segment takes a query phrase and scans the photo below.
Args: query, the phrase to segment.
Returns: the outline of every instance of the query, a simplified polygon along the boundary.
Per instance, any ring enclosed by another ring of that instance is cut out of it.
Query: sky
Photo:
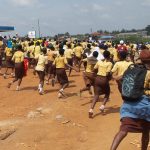
[[[150,0],[0,0],[0,25],[4,25],[15,26],[15,33],[18,33],[20,35],[26,35],[30,31],[34,30],[38,31],[38,18],[40,23],[41,34],[44,36],[50,35],[51,36],[59,33],[63,33],[68,32],[71,34],[90,33],[92,28],[93,32],[100,30],[109,30],[107,31],[126,29],[142,29],[146,27],[146,26],[150,24]]]

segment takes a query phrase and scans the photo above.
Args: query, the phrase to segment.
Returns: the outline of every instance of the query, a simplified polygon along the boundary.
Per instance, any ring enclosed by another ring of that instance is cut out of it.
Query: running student
[[[58,95],[59,99],[61,96],[64,96],[64,90],[67,86],[68,88],[69,83],[67,75],[65,69],[65,67],[67,64],[68,63],[66,57],[64,55],[64,51],[63,47],[60,46],[59,52],[59,56],[56,57],[54,62],[53,65],[55,65],[56,69],[56,74],[59,84],[60,82],[61,88],[59,91]]]
[[[73,49],[74,53],[74,65],[79,67],[80,70],[80,64],[82,57],[83,52],[83,48],[79,42],[76,47]]]
[[[52,46],[50,46],[47,52],[47,57],[48,55],[47,59],[48,58],[47,70],[48,76],[47,84],[49,84],[49,81],[52,77],[52,86],[54,86],[54,76],[55,72],[53,71],[55,71],[53,65],[53,63],[57,54],[56,55],[55,48]]]
[[[121,124],[119,132],[116,135],[113,141],[111,148],[111,150],[116,150],[123,139],[127,136],[128,132],[135,133],[142,133],[141,144],[142,144],[141,149],[142,150],[147,150],[148,148],[149,139],[150,127],[150,97],[149,99],[150,93],[150,52],[148,49],[146,53],[144,51],[140,54],[142,62],[143,62],[148,70],[145,76],[145,82],[143,86],[145,86],[140,90],[144,89],[145,90],[141,92],[145,93],[136,100],[137,101],[127,100],[129,101],[124,100],[124,102],[122,106],[120,111],[121,119]]]
[[[133,62],[128,62],[126,61],[127,53],[128,52],[122,51],[119,56],[120,56],[120,61],[115,63],[115,64],[112,69],[111,72],[113,75],[113,77],[116,81],[118,85],[118,89],[121,94],[121,89],[122,83],[121,85],[122,77],[122,76],[127,69],[132,63],[133,65]]]
[[[92,52],[91,44],[89,43],[88,43],[86,48],[84,49],[83,56],[82,55],[83,59],[84,59],[88,57],[89,57]],[[83,63],[85,70],[87,66],[87,61],[84,61]]]
[[[58,93],[58,97],[61,98],[63,95],[63,97],[65,96],[64,93],[64,89],[68,87],[69,83],[65,68],[65,66],[71,67],[73,70],[74,68],[69,65],[65,56],[64,55],[64,51],[63,46],[60,45],[59,54],[60,55],[56,57],[54,62],[53,65],[55,65],[56,69],[56,74],[59,84],[60,82],[61,87]]]
[[[5,49],[6,63],[6,69],[4,74],[3,75],[4,79],[6,79],[6,75],[8,71],[9,67],[12,71],[11,74],[12,78],[14,76],[13,72],[14,68],[14,64],[12,60],[13,53],[12,48],[12,42],[10,39],[7,43],[7,47]]]
[[[9,83],[8,84],[8,88],[10,88],[13,83],[17,81],[18,81],[18,82],[17,86],[16,91],[19,91],[20,90],[20,86],[24,75],[24,52],[23,54],[22,50],[23,52],[22,47],[21,45],[18,45],[17,51],[15,52],[12,58],[12,60],[15,64],[15,79]]]
[[[37,60],[36,59],[38,56],[39,54],[40,56],[41,50],[40,42],[38,41],[37,40],[36,45],[34,49],[33,56],[34,54],[34,62],[35,60],[34,64],[36,67],[37,63]],[[36,74],[35,67],[33,72],[34,76]]]
[[[71,48],[71,44],[69,44],[71,43],[67,44],[67,47],[65,51],[65,56],[69,65],[73,67],[73,50]],[[72,75],[71,74],[72,68],[69,68],[69,72],[68,76]]]
[[[29,56],[29,69],[31,66],[35,66],[34,53],[35,45],[34,47],[34,42],[32,40],[29,44],[28,54]]]
[[[91,90],[91,86],[94,86],[94,80],[96,76],[94,70],[94,66],[95,66],[97,62],[98,53],[99,52],[95,51],[94,50],[93,55],[92,57],[87,57],[87,58],[82,60],[82,62],[87,62],[86,70],[87,71],[83,72],[83,77],[86,87],[82,88],[80,91],[80,95],[81,97],[81,93],[84,91],[89,91],[90,94],[92,94]]]
[[[45,66],[48,62],[46,54],[47,54],[47,49],[45,48],[43,48],[41,53],[34,58],[37,60],[37,64],[35,68],[36,71],[38,75],[40,81],[39,84],[38,88],[40,96],[41,95],[45,94],[44,93],[43,89],[44,85],[45,73]]]
[[[103,55],[105,59],[103,60],[98,61],[94,68],[95,69],[99,70],[98,71],[97,75],[95,79],[94,88],[94,98],[91,105],[91,109],[89,111],[89,118],[92,118],[93,114],[93,110],[97,101],[98,101],[100,95],[105,94],[103,103],[100,107],[100,111],[104,111],[105,106],[109,98],[110,94],[110,89],[109,80],[110,72],[112,68],[112,63],[110,61],[110,52],[108,51],[104,51]]]

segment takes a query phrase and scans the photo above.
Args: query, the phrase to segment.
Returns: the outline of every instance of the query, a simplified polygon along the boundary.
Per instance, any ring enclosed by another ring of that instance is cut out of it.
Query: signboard
[[[29,31],[28,33],[28,37],[32,39],[36,38],[36,31]]]

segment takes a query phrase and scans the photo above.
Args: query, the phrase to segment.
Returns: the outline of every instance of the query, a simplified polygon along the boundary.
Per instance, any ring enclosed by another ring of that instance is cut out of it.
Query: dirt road
[[[57,99],[57,92],[59,87],[60,86],[56,84],[54,88],[49,85],[45,85],[45,95],[41,96],[37,93],[38,78],[32,75],[31,71],[29,71],[28,76],[23,79],[21,90],[20,92],[15,91],[15,84],[9,89],[6,87],[11,78],[7,79],[0,78],[0,140],[0,150],[109,150],[114,136],[118,130],[120,125],[119,118],[119,111],[122,101],[118,92],[115,81],[111,81],[111,95],[110,100],[107,106],[104,114],[101,114],[98,109],[101,103],[102,102],[97,103],[94,113],[94,118],[89,120],[88,115],[88,111],[90,106],[90,102],[92,98],[87,92],[83,93],[81,98],[76,94],[79,90],[84,84],[82,77],[82,73],[73,72],[72,76],[69,78],[70,82],[70,86],[66,91],[69,98],[63,99]],[[127,138],[122,142],[118,150],[138,150],[139,142],[140,138],[140,134],[129,134]],[[132,145],[130,142],[136,143]]]

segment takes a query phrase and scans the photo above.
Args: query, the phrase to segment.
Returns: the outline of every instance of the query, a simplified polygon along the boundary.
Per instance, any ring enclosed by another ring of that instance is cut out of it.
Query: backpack
[[[147,70],[145,66],[143,65],[135,64],[131,64],[125,72],[122,79],[122,99],[125,101],[130,101],[134,102],[139,100],[139,99],[144,93],[144,87],[145,77],[147,73]]]

